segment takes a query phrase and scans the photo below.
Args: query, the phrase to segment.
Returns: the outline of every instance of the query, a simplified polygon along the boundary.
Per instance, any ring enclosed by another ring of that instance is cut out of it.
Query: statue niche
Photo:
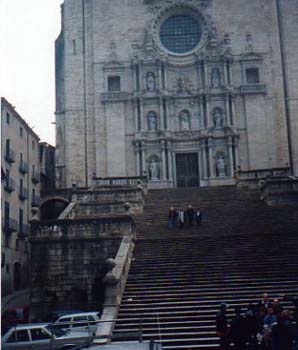
[[[153,72],[148,72],[146,75],[146,87],[147,91],[153,92],[156,89],[155,76]]]
[[[148,129],[149,131],[153,131],[157,130],[157,116],[156,112],[152,111],[150,111],[147,116],[148,124]]]
[[[183,110],[179,113],[179,117],[180,129],[182,131],[189,131],[191,129],[190,122],[190,112],[187,110]]]
[[[222,110],[220,109],[222,108],[215,108],[213,111],[213,120],[214,126],[216,129],[220,129],[223,128],[224,122],[224,115]]]
[[[219,177],[225,177],[226,175],[226,162],[224,156],[222,154],[218,154],[216,157],[216,164],[215,162],[216,170],[216,176]]]
[[[219,88],[221,85],[220,71],[219,68],[214,68],[213,70],[212,68],[211,77],[211,87],[214,88]]]
[[[153,157],[149,162],[149,176],[150,180],[159,180],[160,174],[160,166],[159,161],[157,157]]]

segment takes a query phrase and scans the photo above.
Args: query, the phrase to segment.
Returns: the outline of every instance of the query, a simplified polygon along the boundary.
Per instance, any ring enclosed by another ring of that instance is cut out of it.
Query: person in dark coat
[[[220,305],[220,309],[216,316],[216,333],[220,338],[220,350],[228,350],[229,348],[229,331],[226,313],[227,305],[228,304],[223,303]]]
[[[278,320],[277,324],[273,326],[271,335],[272,343],[272,350],[291,350],[293,349],[294,337],[294,329],[290,318],[290,314],[288,310],[284,310],[278,318]]]
[[[242,350],[245,348],[246,340],[246,326],[244,317],[241,314],[241,308],[236,308],[235,311],[235,316],[233,317],[231,322],[229,336],[230,334],[230,339],[234,344],[234,350]]]
[[[187,209],[186,211],[186,215],[188,223],[188,224],[190,227],[193,226],[194,215],[195,215],[194,209],[193,209],[191,204],[189,204]]]
[[[170,207],[170,209],[168,215],[168,222],[170,230],[174,230],[176,227],[178,214],[174,207]]]

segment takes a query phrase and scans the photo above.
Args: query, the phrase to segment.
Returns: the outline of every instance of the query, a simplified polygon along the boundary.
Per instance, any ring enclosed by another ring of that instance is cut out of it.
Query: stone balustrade
[[[107,343],[112,335],[114,327],[114,322],[109,322],[109,320],[116,320],[117,318],[118,312],[128,273],[132,257],[134,246],[134,238],[132,235],[123,237],[112,267],[105,276],[103,281],[106,286],[105,291],[105,301],[101,318],[102,323],[97,327],[96,337],[99,337],[93,342],[98,343]]]
[[[266,180],[262,186],[261,191],[261,195],[263,200],[265,200],[268,205],[291,204],[296,204],[297,206],[298,200],[298,178],[290,177],[285,178],[276,179],[270,178]]]
[[[240,93],[243,94],[265,94],[266,92],[266,84],[249,84],[245,85],[241,85],[240,88]]]
[[[108,102],[123,101],[127,100],[129,97],[129,93],[127,92],[120,91],[118,92],[106,92],[101,94],[101,101],[104,102]]]
[[[146,177],[138,176],[135,176],[131,177],[93,177],[94,186],[97,187],[112,187],[110,186],[116,187],[131,186],[136,187],[142,185],[144,185],[143,186],[147,184],[147,179]]]
[[[237,178],[240,179],[253,179],[257,180],[264,179],[268,177],[276,177],[289,176],[290,174],[290,168],[288,167],[281,167],[279,168],[258,169],[254,170],[242,171],[241,170],[237,172]]]
[[[50,240],[70,240],[77,239],[82,240],[96,238],[103,235],[108,236],[112,236],[116,234],[122,236],[131,234],[135,232],[135,225],[133,219],[127,215],[123,215],[121,216],[116,216],[90,218],[83,218],[74,220],[70,219],[64,219],[44,221],[40,222],[36,221],[31,222],[31,240],[37,240],[46,238]]]

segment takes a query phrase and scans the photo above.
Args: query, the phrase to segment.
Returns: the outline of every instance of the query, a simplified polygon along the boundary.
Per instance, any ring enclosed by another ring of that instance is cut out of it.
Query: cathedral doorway
[[[182,154],[176,154],[176,171],[177,183],[177,187],[186,187],[199,186],[200,184],[199,177],[198,154],[196,153],[184,153]]]

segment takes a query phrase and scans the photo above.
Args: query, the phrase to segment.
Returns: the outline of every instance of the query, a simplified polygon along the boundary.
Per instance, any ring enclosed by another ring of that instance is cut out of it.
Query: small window
[[[21,126],[19,130],[20,132],[20,137],[23,137],[23,128]]]
[[[17,341],[20,342],[25,342],[29,341],[29,337],[28,332],[27,330],[18,330],[17,333]]]
[[[111,92],[119,91],[121,90],[120,77],[121,76],[109,76],[108,79],[108,91]]]
[[[10,124],[10,114],[8,113],[6,113],[6,120],[7,124]]]
[[[76,322],[76,324],[73,324],[73,327],[79,327],[88,326],[88,322],[86,322],[87,320],[87,316],[78,316],[73,318],[73,322]]]
[[[259,69],[257,68],[247,68],[246,71],[246,83],[249,84],[258,84],[260,80],[259,79]]]
[[[16,341],[16,333],[14,330],[13,332],[9,337],[7,341],[7,343],[15,343]]]
[[[35,148],[35,141],[32,141],[32,150],[36,149]]]
[[[37,329],[31,329],[31,335],[32,341],[36,341],[46,339],[51,339],[50,333],[49,335],[44,329],[40,328],[35,328]]]

